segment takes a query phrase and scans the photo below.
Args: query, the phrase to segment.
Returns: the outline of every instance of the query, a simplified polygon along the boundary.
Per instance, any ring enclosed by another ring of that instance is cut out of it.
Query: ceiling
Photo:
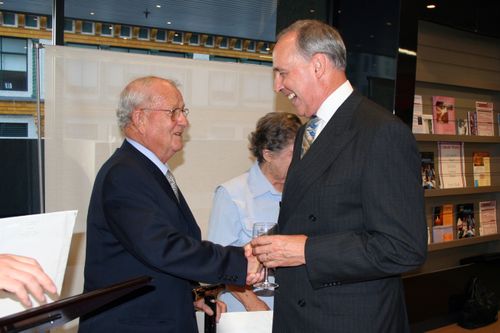
[[[196,32],[266,41],[275,41],[277,17],[288,25],[293,20],[300,18],[310,18],[327,19],[330,10],[341,8],[343,21],[337,23],[343,32],[350,31],[360,35],[352,39],[361,42],[363,33],[370,37],[387,34],[387,29],[392,29],[385,23],[397,21],[399,0],[232,0],[65,0],[65,16],[71,18],[161,28],[182,31]],[[415,0],[420,8],[419,18],[486,36],[500,38],[500,0]],[[28,13],[51,15],[53,0],[0,0],[0,9]],[[429,10],[424,6],[431,3],[438,5],[435,9]],[[377,25],[378,20],[383,24]]]
[[[275,41],[277,0],[134,0],[65,0],[65,16],[71,18],[132,25],[162,28],[183,31],[196,32],[266,41]],[[53,0],[2,0],[3,4],[0,8],[5,10],[38,14],[51,15]]]

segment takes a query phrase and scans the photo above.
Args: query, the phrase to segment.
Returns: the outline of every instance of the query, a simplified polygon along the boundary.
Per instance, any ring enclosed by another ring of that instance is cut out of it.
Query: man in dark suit
[[[418,267],[426,259],[427,237],[420,169],[420,158],[414,138],[409,128],[389,112],[354,91],[345,75],[346,53],[343,41],[335,29],[319,21],[305,20],[294,23],[280,34],[273,52],[274,89],[286,95],[301,115],[312,119],[297,134],[292,161],[285,184],[278,224],[278,235],[261,237],[253,240],[254,254],[268,267],[278,267],[276,279],[279,284],[275,297],[273,332],[384,332],[404,333],[409,331],[402,283],[400,274]]]
[[[240,285],[251,284],[260,278],[258,271],[259,263],[251,254],[251,248],[225,247],[201,240],[200,230],[166,163],[177,152],[183,148],[182,134],[188,125],[188,112],[182,97],[174,82],[156,77],[145,77],[130,82],[121,94],[117,114],[119,124],[126,138],[122,145],[101,168],[96,178],[90,202],[87,224],[87,240],[84,290],[90,291],[143,275],[152,276],[154,290],[111,308],[102,309],[83,318],[80,323],[79,332],[103,332],[149,332],[175,333],[198,332],[191,291],[195,281],[210,283],[226,283]],[[198,302],[194,305],[210,313],[207,305]]]

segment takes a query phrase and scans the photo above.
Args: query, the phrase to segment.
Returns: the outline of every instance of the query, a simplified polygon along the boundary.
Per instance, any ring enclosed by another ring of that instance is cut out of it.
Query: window
[[[220,42],[219,47],[220,48],[227,49],[228,47],[228,39],[227,37],[223,37]]]
[[[99,49],[99,46],[97,45],[88,44],[76,43],[66,42],[68,43],[65,43],[66,46],[82,48],[89,49]]]
[[[261,45],[259,52],[262,53],[269,53],[269,43],[265,42]]]
[[[2,14],[3,22],[2,22],[4,26],[16,26],[18,25],[17,14],[9,12],[3,12]]]
[[[47,16],[46,24],[46,28],[47,30],[51,30],[52,28],[52,18],[51,16]]]
[[[120,37],[126,39],[131,38],[132,34],[132,30],[130,26],[128,26],[122,25],[120,31]]]
[[[251,41],[248,43],[247,50],[249,52],[255,52],[255,41]]]
[[[28,91],[27,72],[27,61],[28,47],[26,39],[2,37],[0,40],[0,90],[17,91]]]
[[[149,29],[144,27],[140,27],[138,33],[138,39],[143,40],[150,40]]]
[[[164,30],[157,30],[156,37],[156,41],[158,41],[165,42],[166,40],[166,31]]]
[[[0,137],[27,137],[28,133],[28,124],[26,123],[6,123],[0,122]]]
[[[236,50],[242,50],[242,41],[241,39],[237,39],[234,45],[233,49]]]
[[[35,15],[28,15],[28,13],[25,17],[25,27],[28,28],[40,29],[39,17]]]
[[[75,27],[74,20],[69,19],[65,19],[64,22],[64,31],[67,32],[75,32]]]
[[[29,115],[0,115],[0,138],[37,138],[37,131],[34,120],[33,116]]]
[[[172,43],[179,44],[183,44],[183,33],[175,32],[172,40]]]
[[[103,36],[107,36],[112,37],[113,35],[113,25],[108,23],[102,23],[101,28],[101,35]]]
[[[214,61],[227,62],[231,62],[238,63],[239,61],[239,59],[237,58],[227,57],[212,55],[210,55],[210,60]]]
[[[158,55],[163,56],[175,57],[180,58],[187,58],[186,54],[184,53],[178,52],[164,51],[160,51],[159,50]]]
[[[214,37],[212,36],[208,36],[205,42],[205,46],[208,47],[213,47],[214,45]]]
[[[88,21],[82,21],[82,34],[87,34],[94,35],[95,33],[95,26],[94,22]]]
[[[200,38],[199,34],[192,34],[190,38],[189,43],[191,45],[199,45],[200,42]]]
[[[140,54],[148,54],[150,53],[149,50],[143,49],[139,49],[129,48],[128,51],[129,53]]]

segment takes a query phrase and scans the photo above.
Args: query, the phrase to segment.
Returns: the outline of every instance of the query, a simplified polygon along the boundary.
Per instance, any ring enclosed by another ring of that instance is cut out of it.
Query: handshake
[[[247,285],[252,285],[264,279],[264,272],[263,267],[269,268],[298,266],[306,263],[305,256],[305,247],[307,236],[303,235],[265,235],[255,238],[244,246],[245,255],[248,261],[247,272],[247,277],[246,281]]]

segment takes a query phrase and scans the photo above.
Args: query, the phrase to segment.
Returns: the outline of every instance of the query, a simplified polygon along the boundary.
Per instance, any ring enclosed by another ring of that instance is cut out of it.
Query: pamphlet
[[[31,215],[0,219],[0,253],[6,253],[30,257],[36,259],[45,271],[53,280],[57,288],[57,293],[60,294],[67,262],[73,230],[76,218],[77,211],[64,211],[52,213]],[[11,314],[25,310],[22,304],[11,293],[0,291],[0,317],[6,316]],[[40,304],[31,296],[32,306],[37,306]],[[56,300],[47,295],[47,301],[50,302]]]
[[[473,169],[474,183],[474,187],[491,186],[490,162],[490,156],[489,152],[473,152]]]
[[[485,236],[483,235],[497,234],[496,206],[496,201],[484,201],[479,203],[480,227],[479,226],[480,235]]]
[[[434,134],[447,134],[456,135],[455,109],[455,98],[451,97],[439,96],[433,96],[433,107],[434,129]]]
[[[462,204],[457,204],[456,209],[456,215],[457,223],[456,221],[457,231],[457,239],[472,237],[476,236],[476,225],[474,217],[474,203],[464,203]]]
[[[466,187],[464,155],[463,144],[462,142],[438,142],[438,164],[440,188],[444,189],[449,188],[455,188]]]
[[[493,102],[484,102],[476,101],[477,127],[477,135],[484,136],[494,136],[493,109]]]

